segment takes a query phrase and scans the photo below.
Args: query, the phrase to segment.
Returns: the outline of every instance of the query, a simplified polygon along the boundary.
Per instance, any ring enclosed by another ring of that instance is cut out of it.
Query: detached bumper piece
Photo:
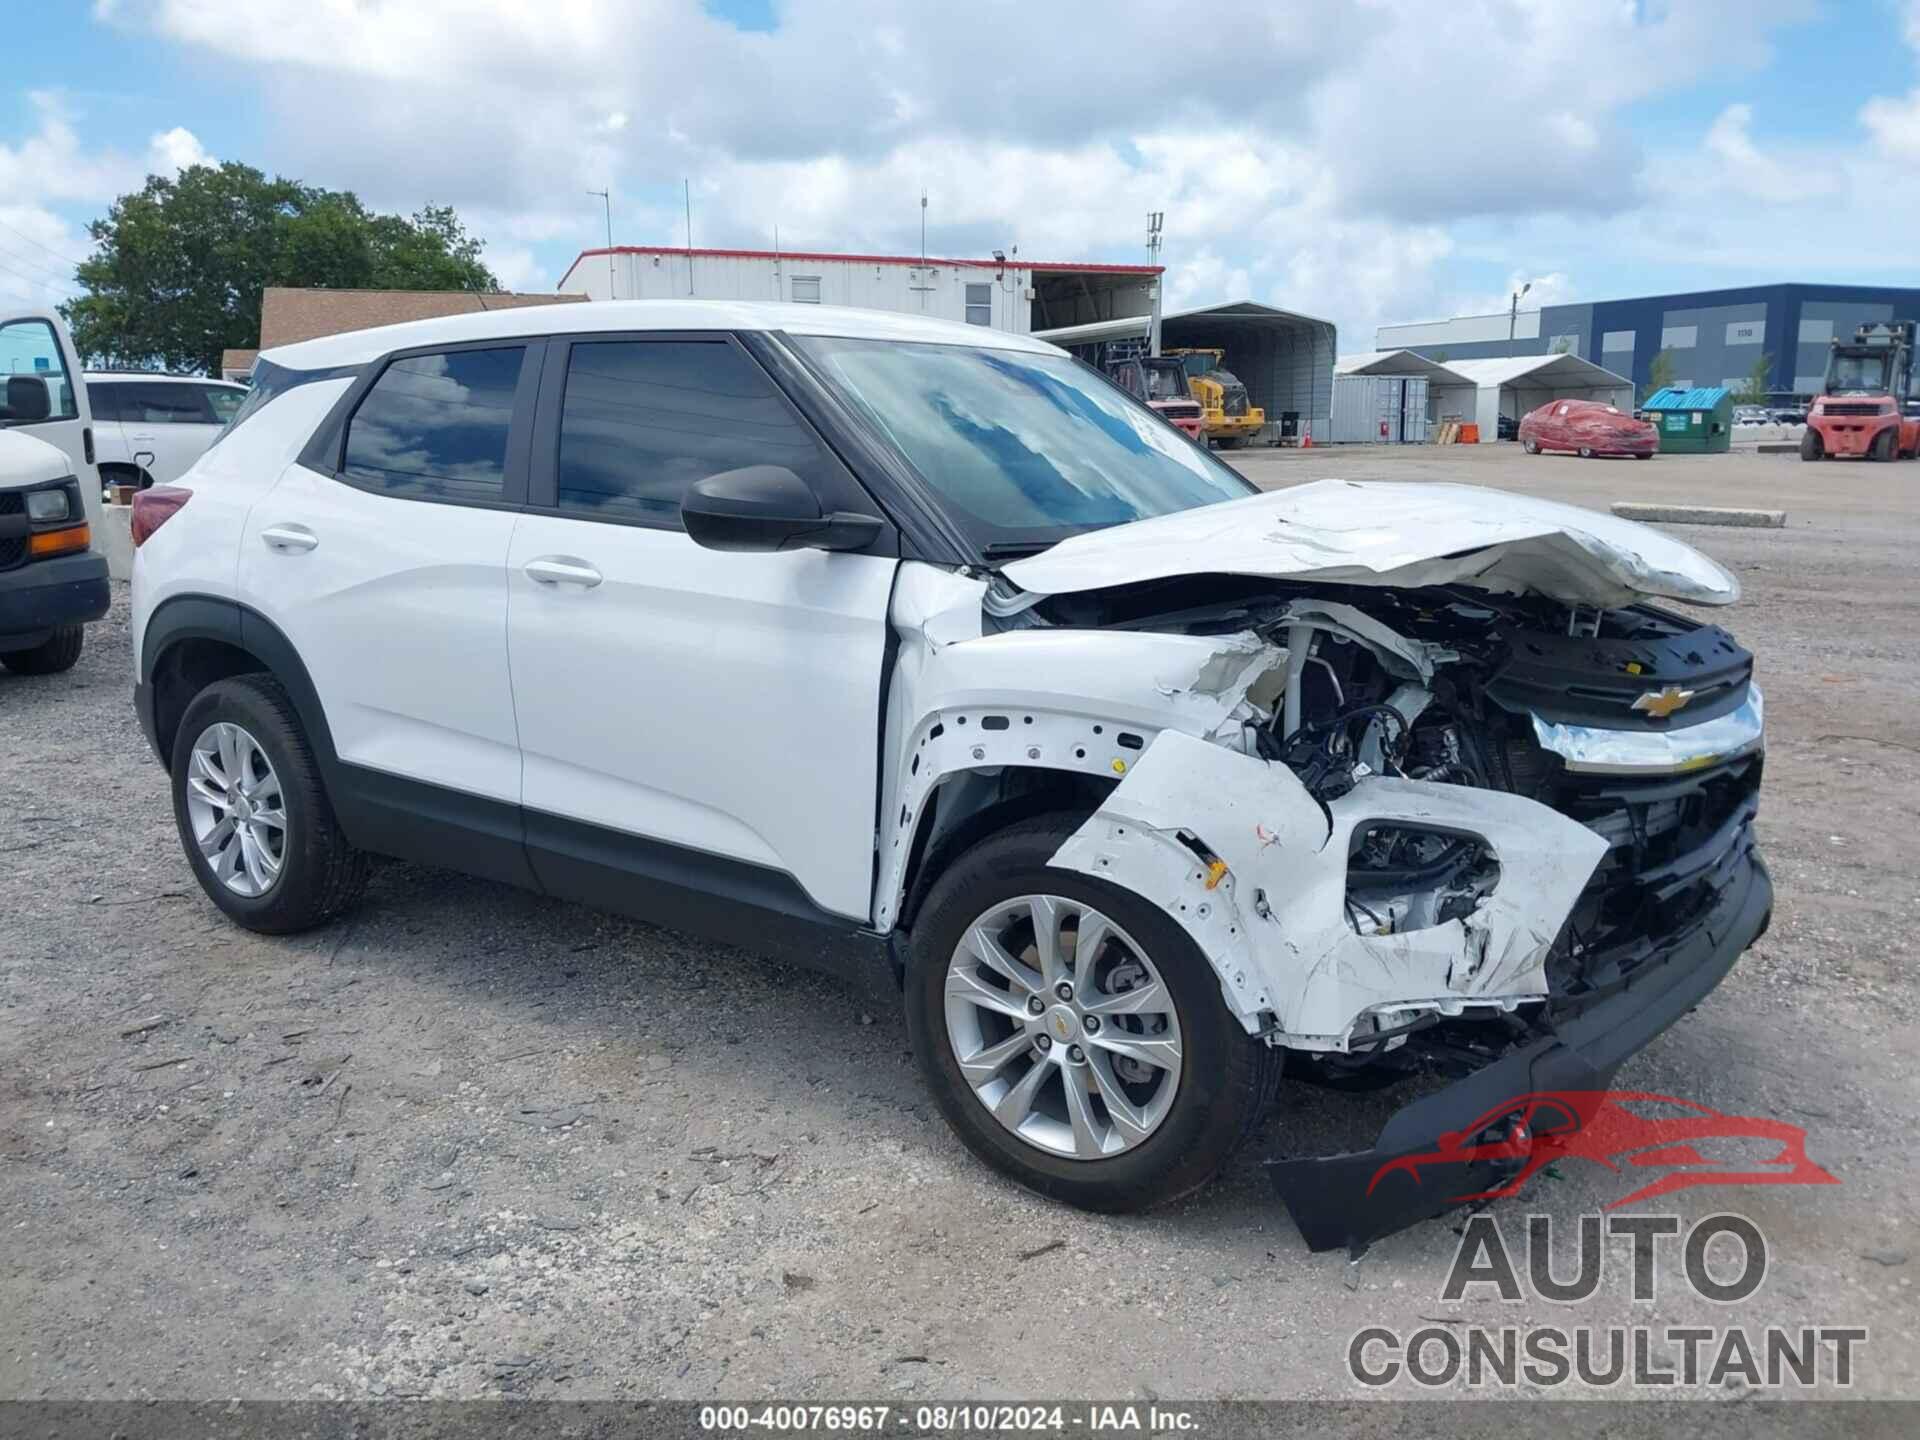
[[[1700,847],[1717,853],[1711,863],[1685,874],[1642,875],[1670,897],[1682,885],[1709,899],[1670,935],[1619,947],[1624,953],[1586,956],[1582,971],[1595,982],[1574,999],[1552,1002],[1540,1023],[1544,1033],[1391,1116],[1371,1150],[1329,1157],[1269,1162],[1269,1177],[1309,1247],[1317,1252],[1345,1246],[1356,1256],[1374,1241],[1496,1188],[1516,1174],[1525,1157],[1473,1160],[1421,1178],[1393,1163],[1436,1151],[1445,1137],[1483,1126],[1500,1105],[1544,1092],[1606,1090],[1622,1064],[1709,994],[1768,927],[1773,895],[1770,877],[1755,847],[1748,812],[1738,815],[1731,845]]]

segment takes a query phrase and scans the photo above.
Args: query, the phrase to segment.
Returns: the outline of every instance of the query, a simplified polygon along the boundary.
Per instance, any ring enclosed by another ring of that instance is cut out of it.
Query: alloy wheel
[[[1170,1112],[1182,1075],[1182,1036],[1171,991],[1143,948],[1114,921],[1089,905],[1054,895],[1027,895],[1000,903],[968,925],[949,962],[945,986],[945,1024],[955,1062],[976,1100],[1009,1132],[1037,1149],[1068,1159],[1095,1160],[1120,1154],[1150,1139]]]
[[[286,856],[287,822],[280,780],[258,741],[240,725],[223,721],[208,725],[193,743],[186,780],[186,804],[194,841],[215,878],[235,895],[261,897],[278,881]]]

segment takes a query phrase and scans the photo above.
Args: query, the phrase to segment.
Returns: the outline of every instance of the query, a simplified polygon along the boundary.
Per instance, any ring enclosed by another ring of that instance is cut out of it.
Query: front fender
[[[1344,1051],[1360,1019],[1371,1011],[1432,1011],[1454,1015],[1471,1006],[1506,1009],[1547,996],[1546,955],[1606,848],[1604,839],[1584,826],[1524,797],[1468,787],[1373,777],[1324,808],[1285,767],[1170,730],[1159,735],[1097,812],[1059,850],[1053,863],[1124,885],[1160,905],[1195,941],[1218,973],[1227,1003],[1248,1031],[1265,1030],[1293,1049]],[[1388,935],[1362,935],[1347,920],[1348,853],[1356,832],[1383,821],[1473,835],[1489,847],[1501,868],[1495,888],[1467,918]],[[1225,869],[1202,862],[1201,851],[1219,858]]]

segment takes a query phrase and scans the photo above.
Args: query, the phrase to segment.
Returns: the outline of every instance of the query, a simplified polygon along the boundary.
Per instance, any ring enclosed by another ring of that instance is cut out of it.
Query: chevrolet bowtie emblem
[[[1645,692],[1636,699],[1631,708],[1654,718],[1664,719],[1686,706],[1695,697],[1695,691],[1670,684],[1661,690]]]
[[[1054,1028],[1059,1037],[1063,1041],[1067,1039],[1070,1033],[1070,1028],[1064,1017],[1056,1016],[1054,1020]]]

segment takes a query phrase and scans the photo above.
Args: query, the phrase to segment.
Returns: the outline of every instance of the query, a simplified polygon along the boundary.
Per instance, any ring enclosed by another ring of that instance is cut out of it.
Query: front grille
[[[0,524],[0,571],[11,570],[24,563],[28,552],[28,536],[22,523],[15,521],[11,524]],[[18,492],[0,492],[0,523],[18,516],[24,518],[24,500]],[[18,528],[22,533],[9,533]]]
[[[1548,963],[1550,987],[1557,996],[1570,998],[1629,979],[1635,969],[1710,910],[1726,881],[1728,868],[1751,843],[1751,819],[1756,810],[1763,760],[1756,756],[1690,775],[1629,780],[1560,774],[1542,800],[1606,838],[1609,847],[1578,901]]]
[[[1200,407],[1196,404],[1168,404],[1160,407],[1163,414],[1170,418],[1189,419],[1198,419],[1202,413]]]
[[[1823,407],[1823,414],[1830,416],[1865,417],[1875,416],[1885,413],[1884,408],[1878,404],[1867,404],[1831,403]]]

